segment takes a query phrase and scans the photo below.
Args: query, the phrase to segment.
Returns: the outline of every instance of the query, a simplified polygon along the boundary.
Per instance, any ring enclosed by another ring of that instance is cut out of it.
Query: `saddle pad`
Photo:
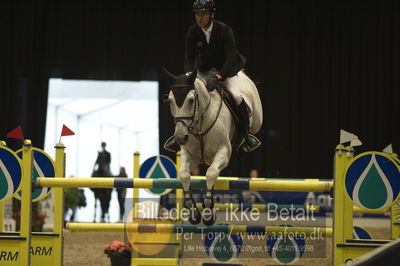
[[[224,102],[230,111],[235,121],[235,123],[239,123],[239,112],[237,104],[229,90],[224,86],[220,85],[219,88],[219,92]],[[246,106],[248,110],[249,116],[250,118],[252,115],[252,111],[248,104],[245,101]]]
[[[231,94],[226,88],[225,86],[219,86],[219,92],[224,102],[230,111],[235,121],[235,123],[239,123],[239,112],[238,107],[234,99]]]

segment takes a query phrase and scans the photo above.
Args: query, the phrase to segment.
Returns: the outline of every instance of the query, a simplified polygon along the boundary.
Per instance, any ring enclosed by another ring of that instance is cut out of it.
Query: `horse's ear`
[[[174,81],[176,80],[176,76],[175,76],[163,67],[161,68],[163,76],[170,82]]]
[[[189,74],[188,79],[188,80],[190,84],[194,84],[195,80],[197,76],[197,72],[198,71],[194,70]]]

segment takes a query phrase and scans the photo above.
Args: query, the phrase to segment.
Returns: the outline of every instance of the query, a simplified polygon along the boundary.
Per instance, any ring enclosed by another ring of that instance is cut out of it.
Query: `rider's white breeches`
[[[227,89],[229,90],[235,100],[235,101],[238,106],[241,102],[243,98],[239,88],[237,84],[240,84],[238,75],[235,75],[235,76],[227,78],[226,79],[225,81]]]
[[[239,105],[241,102],[243,98],[240,89],[238,85],[240,82],[238,74],[234,76],[226,78],[225,81],[225,85],[232,95],[237,105]],[[207,80],[215,75],[214,74],[218,73],[216,69],[212,68],[211,70],[205,73],[198,73],[198,75],[202,78],[206,80]],[[188,75],[188,74],[189,73],[185,74]]]

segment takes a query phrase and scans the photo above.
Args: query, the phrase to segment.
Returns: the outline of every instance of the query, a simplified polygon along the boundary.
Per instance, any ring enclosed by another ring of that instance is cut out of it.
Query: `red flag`
[[[61,133],[61,137],[64,136],[75,135],[75,133],[65,125],[63,124],[62,132]]]
[[[23,141],[24,139],[22,130],[21,126],[18,126],[6,135],[9,138],[19,139]]]

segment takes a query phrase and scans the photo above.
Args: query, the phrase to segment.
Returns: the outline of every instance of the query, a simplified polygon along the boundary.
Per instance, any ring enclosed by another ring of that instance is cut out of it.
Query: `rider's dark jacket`
[[[106,171],[110,170],[111,155],[108,151],[104,150],[98,152],[98,156],[96,160],[95,165],[97,164],[99,169],[101,169],[105,171],[108,170]]]
[[[245,63],[245,58],[238,52],[233,32],[229,26],[216,20],[213,20],[213,26],[209,42],[208,44],[205,35],[200,27],[196,24],[192,25],[187,31],[185,43],[185,61],[184,66],[185,72],[190,72],[197,68],[201,72],[205,72],[214,67],[223,78],[234,76],[242,69]]]

